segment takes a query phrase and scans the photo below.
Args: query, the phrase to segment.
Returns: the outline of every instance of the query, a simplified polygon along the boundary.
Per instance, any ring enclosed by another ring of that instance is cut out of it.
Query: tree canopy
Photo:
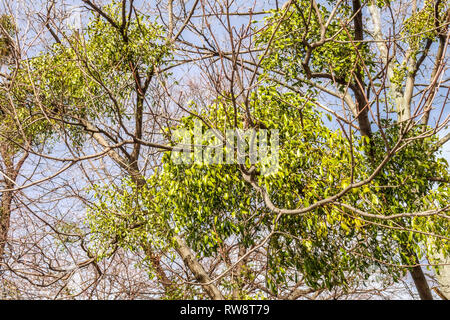
[[[448,53],[450,9],[446,1],[335,1],[289,0],[282,4],[272,1],[250,5],[240,1],[169,1],[142,3],[130,0],[99,1],[83,0],[81,26],[67,27],[64,4],[51,0],[38,11],[34,32],[8,6],[0,19],[0,49],[2,65],[0,76],[0,147],[1,155],[0,276],[7,298],[25,296],[22,282],[39,283],[57,298],[74,297],[108,299],[116,297],[178,299],[307,299],[396,297],[392,290],[405,294],[404,281],[414,287],[420,299],[449,298],[448,266],[450,250],[449,221],[449,163],[445,150],[448,139]],[[139,282],[139,286],[121,279],[123,273]],[[36,285],[32,294],[39,297],[47,295]],[[117,287],[127,288],[128,296]]]

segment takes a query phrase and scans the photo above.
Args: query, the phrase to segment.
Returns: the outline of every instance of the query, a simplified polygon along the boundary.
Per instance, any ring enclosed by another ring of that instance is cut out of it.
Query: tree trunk
[[[358,113],[357,118],[360,129],[362,135],[371,138],[372,135],[370,123],[368,115],[368,104],[364,95],[365,86],[364,82],[362,69],[360,65],[357,65],[355,70],[356,76],[356,80],[354,84],[353,89],[357,106],[357,111]],[[353,0],[352,3],[353,7],[354,19],[354,39],[356,42],[356,46],[359,51],[362,47],[362,41],[364,40],[363,27],[363,18],[361,5],[360,0]]]
[[[7,189],[14,189],[16,179],[21,168],[28,156],[28,152],[25,152],[15,166],[13,161],[14,159],[7,143],[3,142],[0,146],[0,154],[2,158],[2,167],[4,171],[3,178],[4,183],[0,188]],[[0,209],[0,266],[4,259],[4,255],[10,224],[10,219],[12,208],[12,202],[15,191],[2,191]]]
[[[168,296],[175,289],[173,284],[172,282],[167,276],[164,270],[161,265],[160,258],[161,257],[156,254],[155,254],[150,246],[151,245],[145,244],[143,242],[142,246],[144,250],[146,256],[149,257],[151,263],[153,268],[154,268],[157,276],[160,282],[164,289],[166,295]]]
[[[216,300],[224,300],[224,298],[216,286],[212,282],[211,284],[211,279],[201,264],[197,260],[189,248],[184,241],[184,240],[177,236],[175,238],[177,245],[178,245],[176,249],[179,254],[182,258],[184,262],[188,267],[194,275],[196,279],[202,286],[205,291],[211,299]]]
[[[433,300],[432,294],[425,276],[421,267],[422,266],[416,266],[410,269],[410,273],[412,277],[417,290],[419,294],[421,300]]]
[[[427,280],[423,271],[419,264],[419,260],[417,254],[405,245],[403,245],[402,248],[404,251],[410,258],[409,264],[416,265],[409,269],[410,275],[411,275],[421,300],[433,300],[432,294],[428,284]],[[408,263],[405,258],[403,262]]]
[[[5,246],[6,246],[8,234],[10,223],[12,197],[13,196],[11,191],[7,191],[2,193],[1,199],[0,220],[0,266],[4,259]],[[5,184],[7,189],[13,187],[9,184]]]

